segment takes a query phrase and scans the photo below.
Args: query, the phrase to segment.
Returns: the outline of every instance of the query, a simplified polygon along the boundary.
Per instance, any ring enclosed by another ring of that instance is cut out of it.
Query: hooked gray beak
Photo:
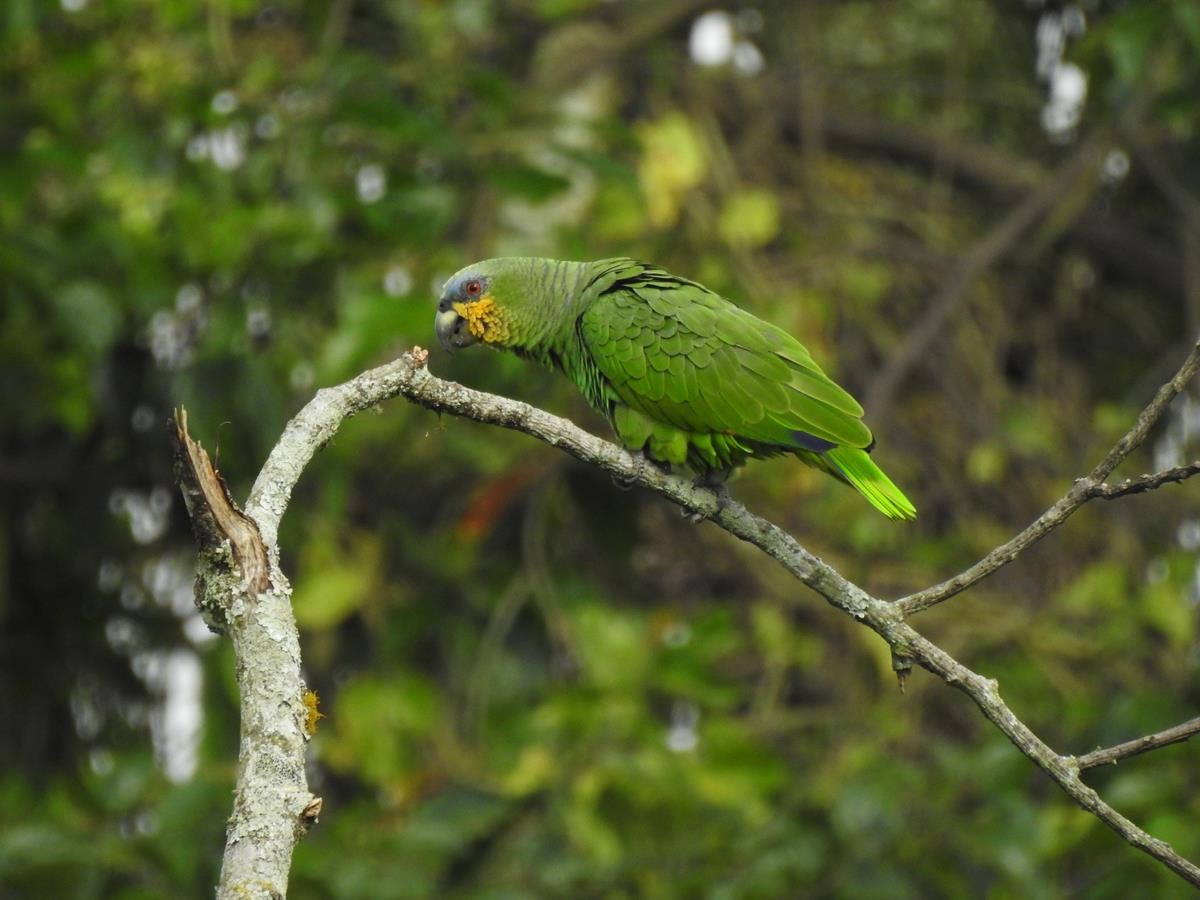
[[[469,346],[477,342],[476,338],[470,333],[466,326],[466,322],[453,308],[451,302],[448,298],[443,298],[439,303],[435,321],[435,331],[440,344],[448,352],[452,353],[455,349]]]

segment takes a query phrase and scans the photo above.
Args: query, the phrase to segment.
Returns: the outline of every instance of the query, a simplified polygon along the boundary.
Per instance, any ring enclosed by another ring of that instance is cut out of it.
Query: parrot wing
[[[861,420],[862,407],[819,368],[806,349],[786,332],[759,319],[702,286],[648,265],[627,261],[604,261],[598,268],[597,295],[579,319],[577,329],[583,347],[622,402],[653,419],[689,432],[727,434],[783,449],[822,452],[837,446],[868,448],[872,442],[871,432]]]

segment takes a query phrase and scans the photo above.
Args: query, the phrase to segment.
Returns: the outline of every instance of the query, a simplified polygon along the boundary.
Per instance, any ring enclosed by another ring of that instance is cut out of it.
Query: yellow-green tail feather
[[[819,455],[835,475],[842,478],[859,492],[877,509],[889,518],[899,520],[910,520],[916,518],[916,508],[905,495],[874,462],[868,453],[861,449],[846,447],[837,447]]]

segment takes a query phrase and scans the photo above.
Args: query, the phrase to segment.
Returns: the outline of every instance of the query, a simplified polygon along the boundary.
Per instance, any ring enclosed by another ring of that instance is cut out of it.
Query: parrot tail
[[[848,447],[837,447],[821,454],[822,459],[841,477],[866,498],[872,505],[889,518],[899,520],[910,520],[916,518],[916,509],[905,495],[876,464],[864,450]]]

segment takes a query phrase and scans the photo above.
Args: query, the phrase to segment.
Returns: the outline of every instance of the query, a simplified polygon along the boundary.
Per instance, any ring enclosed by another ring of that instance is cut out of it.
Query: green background
[[[1200,323],[1200,7],[1190,2],[1091,2],[1081,7],[975,0],[804,2],[725,6],[588,0],[251,2],[247,0],[7,0],[0,12],[0,897],[122,898],[206,896],[215,882],[236,757],[237,711],[230,647],[206,636],[191,607],[192,541],[172,480],[166,421],[179,403],[240,498],[287,420],[315,391],[432,339],[434,299],[446,275],[486,255],[639,256],[701,281],[798,335],[836,378],[866,402],[880,462],[921,510],[914,525],[887,522],[852,492],[789,459],[750,465],[731,491],[871,591],[893,598],[954,573],[1027,523],[1097,461],[1182,358]],[[310,780],[325,814],[294,856],[292,897],[637,898],[1188,896],[1185,886],[1076,807],[955,692],[918,671],[899,695],[885,645],[744,545],[523,436],[442,417],[395,401],[349,422],[304,474],[280,534],[310,680],[327,715],[310,747]],[[1014,565],[917,621],[919,629],[998,683],[1016,712],[1061,753],[1078,753],[1166,727],[1196,714],[1199,509],[1192,483],[1085,509]],[[1185,855],[1200,859],[1200,766],[1186,743],[1087,776],[1109,801]],[[481,349],[451,357],[432,351],[435,374],[525,400],[609,433],[562,378]],[[1058,15],[1072,30],[1059,66],[1086,79],[1086,104],[1044,126],[1050,82],[1037,76],[1037,29]],[[1196,456],[1197,406],[1180,401],[1120,474],[1136,474]],[[972,261],[988,263],[947,296],[945,321],[899,378],[883,373]],[[733,42],[708,66],[689,58],[699,15],[717,11],[705,24]],[[1028,201],[1048,211],[993,245],[995,227]]]

